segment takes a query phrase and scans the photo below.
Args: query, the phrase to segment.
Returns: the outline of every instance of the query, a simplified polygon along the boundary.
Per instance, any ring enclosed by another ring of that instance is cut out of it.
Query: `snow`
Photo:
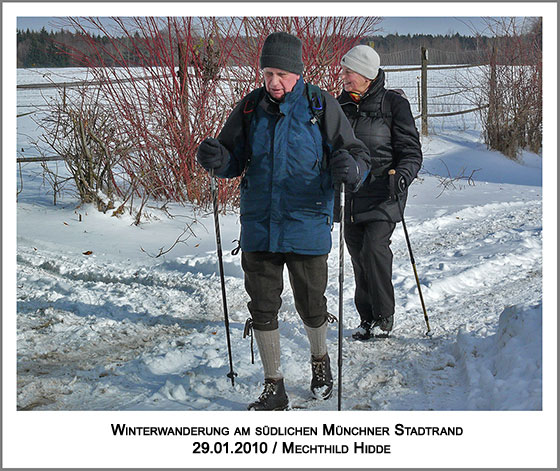
[[[155,203],[146,209],[146,217],[138,227],[127,213],[118,218],[79,203],[68,191],[53,206],[50,186],[43,181],[40,164],[30,163],[22,166],[23,188],[17,199],[17,271],[15,280],[17,303],[17,382],[17,410],[36,411],[241,411],[262,392],[262,371],[255,342],[255,364],[251,362],[250,340],[242,335],[248,314],[240,258],[230,253],[239,234],[239,215],[235,212],[220,216],[235,382],[234,388],[227,376],[229,368],[212,214],[172,203],[165,214]],[[543,411],[543,229],[542,156],[525,152],[518,163],[485,148],[475,119],[467,130],[440,121],[432,126],[443,130],[422,139],[425,165],[410,189],[406,219],[433,336],[429,338],[401,224],[392,236],[396,304],[395,327],[389,338],[357,343],[350,336],[360,319],[353,305],[354,284],[349,254],[345,258],[343,338],[343,411]],[[337,410],[337,392],[327,401],[311,400],[309,346],[303,324],[296,313],[287,273],[279,317],[283,374],[295,417],[301,409],[324,412]],[[338,317],[338,225],[334,225],[326,296],[330,311]],[[338,323],[330,324],[327,341],[337,388]],[[158,258],[157,253],[172,246],[187,224],[195,233]],[[548,312],[547,322],[548,334],[556,332],[555,312]],[[554,358],[547,358],[549,367],[555,369]]]
[[[455,350],[455,356],[464,372],[469,388],[467,401],[469,409],[508,410],[538,410],[542,404],[541,350],[542,336],[533,334],[542,331],[542,309],[538,307],[524,309],[514,306],[507,308],[501,313],[496,334],[480,338],[474,337],[463,329],[458,332]]]
[[[40,410],[241,410],[261,392],[262,374],[259,359],[251,365],[248,339],[242,340],[247,302],[239,256],[229,254],[239,229],[237,213],[221,217],[227,295],[235,370],[238,374],[235,389],[225,374],[229,371],[212,217],[183,207],[172,208],[173,220],[152,208],[150,220],[136,227],[129,218],[103,214],[90,207],[79,207],[71,196],[56,206],[34,200],[34,190],[25,186],[18,203],[18,408]],[[447,191],[436,201],[438,180],[426,175],[412,186],[407,221],[434,338],[426,341],[423,316],[402,230],[398,227],[393,238],[395,291],[398,303],[394,333],[389,339],[363,343],[350,340],[351,329],[360,323],[352,301],[354,287],[351,264],[347,255],[344,314],[344,408],[381,410],[541,409],[542,221],[539,186],[483,183]],[[308,401],[309,353],[305,331],[296,313],[287,277],[280,315],[284,374],[293,405]],[[486,355],[472,355],[472,342],[494,338],[518,337],[519,353],[503,373],[498,359],[511,344],[503,342],[485,349]],[[326,294],[330,308],[336,316],[338,297],[336,227],[333,233],[335,247],[329,259],[330,278]],[[197,221],[192,227],[196,235],[156,259],[159,248],[171,246],[187,219]],[[336,366],[337,348],[336,324],[331,326],[328,337],[330,353]],[[333,410],[335,400],[308,403],[306,407],[318,410]],[[532,183],[540,169],[522,168]],[[522,339],[530,334],[538,348]],[[29,181],[33,165],[23,171]],[[411,359],[422,358],[421,366]],[[529,394],[532,400],[519,400]]]
[[[23,189],[18,202],[18,407],[22,409],[76,410],[107,409],[241,410],[261,392],[262,376],[259,361],[251,365],[248,341],[242,339],[244,321],[248,317],[240,257],[229,254],[239,230],[237,213],[221,217],[225,272],[237,384],[233,390],[226,375],[228,367],[219,278],[217,274],[213,218],[187,207],[171,206],[172,219],[152,207],[147,221],[136,227],[127,215],[119,218],[82,206],[70,195],[54,206],[44,198],[49,189],[40,180],[38,164],[25,166]],[[514,364],[502,373],[498,359],[509,344],[503,343],[485,350],[490,359],[472,354],[470,344],[482,338],[523,336],[525,317],[542,316],[542,222],[540,157],[526,153],[522,165],[486,149],[470,132],[455,132],[424,139],[425,169],[411,189],[406,216],[434,337],[427,342],[423,337],[425,327],[402,230],[398,227],[393,238],[395,291],[398,302],[395,331],[390,339],[356,344],[348,336],[359,320],[352,301],[354,286],[349,256],[346,260],[344,351],[345,407],[377,410],[508,409],[539,410],[542,406],[541,350],[519,338],[520,354],[509,360]],[[309,376],[307,338],[295,310],[287,278],[280,315],[284,372],[294,405],[307,400]],[[337,311],[338,226],[334,228],[334,247],[329,260],[331,279],[326,293],[331,311]],[[455,189],[440,190],[441,177],[456,176],[464,168],[472,178],[472,184],[460,179]],[[157,259],[160,249],[170,247],[186,223],[196,234]],[[542,343],[541,321],[527,323],[538,347]],[[336,365],[336,324],[329,331],[329,349]],[[332,410],[335,401],[309,403],[308,408]],[[410,360],[415,356],[423,357],[421,367]],[[434,386],[434,376],[440,377],[441,384]],[[367,360],[374,355],[382,361]],[[532,400],[519,400],[529,394]]]

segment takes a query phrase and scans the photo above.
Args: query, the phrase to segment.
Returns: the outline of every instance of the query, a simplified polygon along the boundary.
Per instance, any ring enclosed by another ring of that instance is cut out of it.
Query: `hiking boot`
[[[279,379],[265,379],[264,385],[264,389],[257,401],[253,402],[247,408],[248,410],[261,411],[278,411],[287,409],[289,404],[289,400],[285,391],[283,378]]]
[[[367,340],[371,338],[372,336],[371,329],[372,331],[372,321],[370,321],[362,320],[362,321],[358,327],[352,335],[352,338],[356,340]]]
[[[392,330],[393,326],[393,321],[394,317],[395,316],[391,315],[387,317],[384,317],[380,318],[374,322],[373,328],[374,327],[378,327],[383,331],[387,333],[388,333]]]
[[[330,365],[330,359],[328,354],[326,354],[321,358],[312,357],[311,365],[312,369],[311,392],[316,399],[321,399],[326,400],[331,397],[333,389],[333,380]]]

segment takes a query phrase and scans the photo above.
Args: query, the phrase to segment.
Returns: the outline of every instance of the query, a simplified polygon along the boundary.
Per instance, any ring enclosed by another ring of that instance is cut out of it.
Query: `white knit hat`
[[[365,45],[357,45],[345,54],[341,60],[341,65],[371,80],[375,79],[378,73],[380,65],[380,58],[377,52],[372,47]]]

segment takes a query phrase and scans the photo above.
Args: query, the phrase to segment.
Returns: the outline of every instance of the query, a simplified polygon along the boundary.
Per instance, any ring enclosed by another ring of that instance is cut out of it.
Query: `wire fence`
[[[427,51],[417,49],[382,56],[382,63],[400,60],[407,56],[413,64],[420,62],[420,67],[382,65],[386,75],[386,88],[402,89],[409,101],[415,120],[421,119],[422,134],[428,135],[428,119],[446,117],[459,116],[484,110],[489,105],[480,103],[480,82],[473,81],[473,75],[480,75],[480,71],[487,66],[479,64],[429,65],[427,60],[422,61],[422,57],[427,57]],[[81,80],[71,81],[65,80],[39,83],[27,83],[17,85],[17,91],[52,89],[68,89],[100,86],[102,82],[91,80]],[[18,100],[18,117],[23,117],[38,112],[48,110],[48,105],[32,104]],[[449,53],[444,58],[442,51],[430,50],[430,58],[436,57],[441,60],[473,58],[480,62],[481,54]],[[54,160],[64,160],[61,156],[39,157],[18,157],[17,162],[26,162]],[[140,75],[135,78],[115,78],[113,83],[124,83],[134,81],[145,81],[152,78]],[[417,57],[413,62],[413,52]]]
[[[460,65],[443,68],[428,66],[426,71],[427,75],[427,90],[428,118],[439,116],[444,112],[449,116],[478,111],[483,108],[479,104],[479,93],[480,85],[472,86],[465,86],[465,75],[452,73],[452,72],[467,69],[471,69],[473,73],[471,76],[478,75],[481,68],[479,65]],[[384,69],[386,73],[386,87],[393,89],[403,89],[410,103],[415,119],[422,118],[421,103],[422,99],[421,82],[421,67],[404,69],[388,67]],[[444,69],[446,74],[440,74]],[[472,81],[472,76],[467,80]]]
[[[489,106],[485,103],[481,103],[481,92],[483,74],[487,66],[482,61],[484,54],[457,54],[422,48],[415,50],[417,61],[421,66],[411,67],[385,66],[387,88],[396,88],[401,89],[405,92],[410,103],[414,118],[421,121],[422,135],[429,135],[429,121],[432,125],[438,121],[432,118],[455,117],[461,117],[468,114],[480,112]],[[428,65],[432,62],[448,62],[455,58],[472,59],[476,63],[461,63],[450,65]],[[467,126],[463,119],[462,126]]]
[[[485,50],[467,50],[447,51],[435,49],[430,49],[430,62],[433,64],[446,65],[465,64],[482,64],[488,61],[488,52]],[[421,64],[420,48],[411,48],[411,49],[392,52],[390,53],[380,53],[381,63],[385,66],[393,66],[402,64],[417,65]]]

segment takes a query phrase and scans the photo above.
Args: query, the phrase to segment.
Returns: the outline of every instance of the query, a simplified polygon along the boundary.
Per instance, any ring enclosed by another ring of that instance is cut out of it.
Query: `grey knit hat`
[[[376,78],[380,67],[380,58],[377,52],[372,47],[365,45],[357,45],[345,54],[341,60],[341,65],[351,70],[360,74],[368,79],[372,80]]]
[[[299,38],[290,34],[283,32],[276,32],[269,35],[265,40],[262,50],[260,60],[260,66],[262,70],[266,67],[271,67],[280,69],[300,75],[303,71],[302,52],[302,44]]]

